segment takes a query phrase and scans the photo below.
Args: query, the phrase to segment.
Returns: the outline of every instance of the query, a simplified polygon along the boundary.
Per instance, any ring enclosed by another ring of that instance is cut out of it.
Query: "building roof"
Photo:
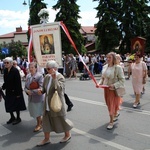
[[[27,32],[27,30],[22,30],[21,32],[15,31],[16,32],[12,32],[2,35],[0,35],[0,38],[13,38],[15,35],[20,34],[26,34]]]
[[[0,38],[12,38],[17,34],[23,34],[27,33],[27,30],[22,30],[22,27],[18,27],[18,29],[17,27],[15,32],[11,32],[3,35],[0,35]],[[96,29],[94,26],[81,26],[80,33],[83,34],[94,34],[94,33]]]
[[[80,33],[83,34],[94,34],[96,29],[94,26],[81,26]]]

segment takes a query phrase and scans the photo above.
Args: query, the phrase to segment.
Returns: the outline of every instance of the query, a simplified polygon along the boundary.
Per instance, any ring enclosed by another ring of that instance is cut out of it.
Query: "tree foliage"
[[[58,0],[56,5],[53,6],[53,9],[58,10],[60,11],[56,14],[56,18],[55,21],[63,21],[63,22],[66,26],[76,46],[79,51],[80,52],[81,52],[83,48],[85,50],[83,47],[83,38],[79,30],[80,30],[81,26],[78,22],[77,20],[80,18],[79,13],[80,12],[79,7],[76,3],[77,0]],[[70,43],[65,33],[61,30],[62,48],[65,54],[70,53],[75,53],[74,49]]]
[[[97,26],[96,34],[98,38],[100,45],[100,50],[103,51],[107,52],[112,50],[116,47],[119,46],[119,51],[123,53],[130,52],[131,43],[131,39],[137,36],[140,36],[146,38],[148,43],[150,42],[149,39],[150,33],[149,35],[150,15],[149,17],[150,8],[148,5],[149,0],[113,0],[107,1],[109,0],[102,0],[104,1],[99,1],[99,2],[98,6],[96,8],[97,12],[97,16],[99,20],[96,26]],[[99,0],[92,0],[94,1],[98,1]]]
[[[100,41],[100,45],[101,52],[106,53],[107,53],[111,50],[114,50],[119,44],[121,37],[121,33],[118,27],[117,18],[118,18],[117,7],[118,3],[114,1],[102,0],[104,1],[101,1],[96,9],[98,12],[97,11],[97,16],[99,19],[99,21],[96,26],[97,28],[95,32],[96,36],[97,36],[99,41]]]
[[[28,24],[29,26],[32,25],[40,24],[40,17],[38,16],[38,12],[39,13],[41,9],[46,8],[48,7],[46,5],[48,4],[41,2],[44,0],[32,0],[30,6],[30,12]],[[30,31],[29,29],[27,33],[28,40],[29,42],[30,36]],[[33,53],[34,56],[34,50],[32,51]]]
[[[31,1],[30,10],[30,14],[29,23],[28,21],[29,25],[35,25],[40,23],[40,19],[38,15],[39,11],[43,8],[47,8],[46,4],[47,5],[48,4],[41,2],[44,0],[33,0]]]
[[[121,11],[119,14],[119,18],[118,19],[120,23],[120,29],[122,32],[122,42],[120,46],[120,50],[126,45],[125,53],[126,52],[130,52],[131,43],[131,39],[137,36],[140,36],[146,38],[147,32],[145,31],[149,28],[147,23],[150,22],[149,13],[150,7],[146,4],[148,4],[148,0],[122,0],[122,4],[120,5]]]

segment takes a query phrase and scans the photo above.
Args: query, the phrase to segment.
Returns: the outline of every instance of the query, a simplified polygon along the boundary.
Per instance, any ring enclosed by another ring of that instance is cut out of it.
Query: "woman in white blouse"
[[[108,87],[109,88],[104,88],[104,96],[106,104],[108,108],[110,119],[110,121],[107,127],[108,130],[112,129],[114,127],[113,122],[114,122],[114,118],[117,117],[117,112],[119,109],[120,103],[122,102],[122,98],[115,95],[115,89],[120,87],[124,87],[124,74],[122,69],[120,65],[117,65],[117,61],[116,54],[113,52],[111,52],[107,54],[107,64],[103,66],[102,75],[102,77],[99,83],[101,85],[107,85]]]

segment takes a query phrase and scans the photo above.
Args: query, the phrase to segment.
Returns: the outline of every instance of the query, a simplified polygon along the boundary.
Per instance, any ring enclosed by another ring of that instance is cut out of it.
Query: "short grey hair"
[[[18,64],[16,60],[13,60],[13,64]]]
[[[4,62],[8,62],[13,63],[13,59],[10,57],[5,57],[7,58],[3,59]]]
[[[57,68],[58,70],[59,65],[58,64],[55,60],[51,60],[46,63],[46,68]]]
[[[37,67],[37,63],[35,62],[30,62],[29,65],[29,67],[33,65],[36,69]]]

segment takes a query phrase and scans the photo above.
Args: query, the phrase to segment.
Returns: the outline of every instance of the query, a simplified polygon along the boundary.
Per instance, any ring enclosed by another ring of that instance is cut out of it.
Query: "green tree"
[[[138,34],[139,35],[145,38],[146,40],[146,46],[145,51],[146,53],[150,53],[150,16],[149,14],[150,10],[150,6],[148,6],[148,2],[149,4],[150,2],[149,0],[141,0],[141,4],[139,8],[140,8],[139,17],[140,15],[139,19],[140,18],[139,22],[138,26],[139,24],[139,29],[136,30],[141,32]],[[140,13],[141,12],[143,13]]]
[[[1,58],[5,58],[7,56],[13,56],[13,58],[17,58],[15,57],[19,56],[23,57],[22,56],[26,57],[27,56],[27,52],[26,47],[23,46],[21,41],[14,42],[13,40],[9,43],[5,43],[4,41],[4,43],[0,45],[0,49],[4,48],[8,48],[9,50],[9,54],[6,55],[2,54],[1,53]]]
[[[83,45],[83,38],[79,30],[80,30],[81,26],[78,22],[79,17],[80,19],[79,12],[80,12],[79,7],[76,3],[77,0],[58,0],[56,5],[53,6],[53,9],[58,10],[60,11],[57,13],[55,21],[63,21],[63,22],[66,26],[69,32],[71,37],[75,44],[79,52],[85,51],[85,49]],[[75,53],[74,49],[68,40],[68,39],[65,33],[61,30],[62,48],[65,54],[72,53],[76,54]]]
[[[109,51],[116,47],[117,43],[118,43],[119,48],[119,52],[124,53],[129,52],[131,51],[130,46],[131,48],[131,39],[137,36],[141,36],[147,39],[147,46],[149,46],[150,48],[150,36],[149,31],[150,19],[149,14],[150,10],[150,6],[147,5],[150,1],[150,0],[113,0],[109,1],[107,0],[103,0],[105,1],[100,1],[98,6],[96,9],[98,12],[96,17],[100,18],[99,19],[99,23],[98,21],[97,26],[96,34],[98,38],[100,45],[101,50]],[[95,1],[99,1],[97,0],[92,0]]]
[[[109,51],[116,50],[114,49],[118,46],[121,39],[121,33],[118,27],[119,26],[118,23],[117,19],[118,17],[118,1],[116,0],[107,1],[109,0],[102,0],[104,1],[100,1],[98,7],[94,8],[97,10],[97,16],[95,16],[99,18],[98,24],[97,22],[96,27],[97,28],[95,32],[95,33],[99,42],[99,49],[101,53],[108,53]]]
[[[148,16],[145,20],[146,24],[145,30],[146,36],[145,34],[146,42],[146,46],[145,51],[146,53],[150,53],[150,19]],[[150,12],[150,11],[149,10],[149,12]]]
[[[31,1],[30,10],[30,16],[28,24],[31,25],[41,24],[40,23],[40,19],[38,15],[39,11],[43,8],[47,8],[46,4],[47,5],[48,4],[41,2],[44,0],[33,0]]]
[[[144,30],[145,30],[146,26],[147,26],[146,19],[148,16],[148,12],[145,10],[149,9],[148,5],[147,4],[148,1],[144,0],[122,0],[122,2],[120,4],[120,10],[119,17],[120,25],[120,29],[122,32],[122,41],[120,47],[120,49],[124,49],[122,48],[125,47],[125,52],[130,52],[131,43],[131,39],[137,36],[140,36],[145,37],[146,34]]]
[[[41,2],[44,0],[32,0],[30,6],[29,20],[28,23],[29,26],[32,25],[40,24],[40,17],[38,16],[38,12],[39,13],[41,9],[46,8],[48,7],[46,5],[48,4]],[[29,42],[30,36],[30,31],[29,29],[27,33],[28,40]],[[34,49],[32,52],[34,56]]]

